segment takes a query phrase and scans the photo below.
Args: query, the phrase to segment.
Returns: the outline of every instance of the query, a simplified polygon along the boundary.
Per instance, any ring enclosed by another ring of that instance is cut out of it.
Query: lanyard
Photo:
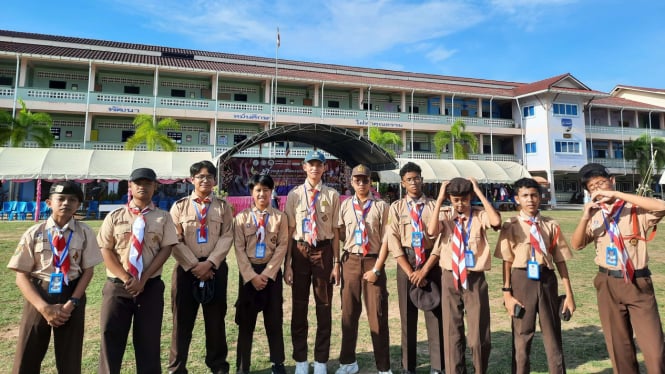
[[[458,222],[460,221],[456,221],[455,224],[459,229],[462,235],[462,238],[465,251],[468,247],[468,243],[470,235],[473,216],[473,211],[471,211],[471,212],[467,226],[466,231],[465,231],[463,226]]]
[[[315,194],[311,203],[310,203],[305,185],[303,185],[303,187],[306,199],[308,216],[312,214],[312,212],[315,208],[316,203],[318,199],[320,193],[321,192],[317,190],[316,194]]]
[[[620,243],[616,235],[620,234],[618,227],[618,222],[620,215],[622,211],[625,206],[625,202],[623,202],[621,206],[616,213],[611,218],[615,228],[617,232],[615,233],[610,226],[610,223],[608,222],[606,214],[603,211],[602,214],[605,226],[608,233],[612,242],[618,247],[624,249],[624,243]]]
[[[409,211],[414,231],[418,232],[422,231],[420,229],[419,221],[420,223],[422,219],[421,220],[422,215],[425,205],[423,202],[417,215],[418,218],[416,222],[413,217],[411,205],[410,203],[407,203],[407,207]],[[414,204],[418,204],[419,203],[414,200],[412,200]]]
[[[361,219],[363,223],[364,223],[368,213],[371,207],[372,200],[368,199],[363,208],[362,215],[359,219],[357,211],[355,208],[356,204],[360,207],[360,202],[358,201],[356,197],[354,197],[352,202],[353,202],[354,209],[353,209],[357,224],[359,228],[361,225]]]
[[[207,214],[207,209],[206,212],[206,216],[203,216],[200,212],[198,206],[198,204],[194,201],[192,201],[192,204],[195,210],[197,217],[200,222],[205,218],[206,218]],[[204,204],[205,206],[205,203]]]
[[[55,266],[59,271],[65,259],[67,258],[71,239],[72,239],[73,231],[70,231],[70,233],[64,249],[61,254],[58,254],[57,249],[53,245],[52,229],[47,231],[49,242],[52,252],[56,258],[59,258],[55,262]]]

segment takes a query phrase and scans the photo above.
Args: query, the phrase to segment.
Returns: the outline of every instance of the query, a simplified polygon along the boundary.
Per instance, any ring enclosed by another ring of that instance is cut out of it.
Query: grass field
[[[568,264],[578,309],[571,321],[563,323],[563,334],[565,357],[568,371],[572,373],[612,373],[611,365],[607,354],[597,313],[595,291],[591,282],[598,269],[593,263],[594,251],[591,246],[576,254]],[[490,373],[510,373],[511,351],[510,319],[502,306],[501,291],[501,268],[499,260],[494,259],[492,269],[487,275],[490,290],[492,345],[490,361]],[[14,272],[5,268],[0,274],[0,372],[9,372],[12,365],[23,299],[14,282]],[[104,266],[100,263],[88,291],[88,304],[86,314],[86,331],[83,358],[83,373],[97,372],[100,340],[99,333],[99,320],[101,297],[101,288],[105,280]],[[400,363],[399,317],[395,287],[395,262],[389,260],[386,268],[390,295],[389,314],[392,369],[398,373]],[[665,315],[665,260],[665,238],[661,232],[650,245],[650,267],[652,271],[661,317]],[[226,317],[230,370],[235,373],[235,354],[237,330],[233,317],[235,312],[233,305],[237,296],[238,274],[235,259],[232,251],[228,259],[229,267],[228,312]],[[31,222],[0,222],[0,262],[6,266],[22,233],[30,226]],[[166,303],[162,333],[162,364],[166,373],[171,327],[170,296],[169,292],[171,275],[175,262],[171,259],[166,263],[163,275],[167,291],[165,295]],[[361,373],[376,372],[366,318],[362,314],[357,352]],[[207,373],[204,362],[205,348],[201,312],[196,326],[190,354],[188,369],[192,373]],[[268,348],[260,318],[254,338],[252,373],[269,373]],[[330,373],[337,369],[341,337],[341,315],[339,295],[334,296],[331,356],[328,366]],[[294,363],[291,358],[290,325],[290,288],[285,286],[284,303],[284,329],[287,363],[287,372],[293,372]],[[544,214],[557,218],[562,225],[563,233],[568,240],[580,216],[581,211],[548,211]],[[533,372],[547,373],[547,365],[542,342],[537,334],[531,355]],[[429,373],[425,331],[424,326],[419,331],[418,353],[421,364],[417,372]],[[134,373],[132,338],[125,355],[123,373]],[[53,353],[50,349],[42,366],[42,373],[55,373]],[[310,303],[310,340],[313,347],[315,319],[312,299]],[[87,221],[96,231],[102,221]],[[490,239],[492,246],[496,241],[496,233],[492,233]],[[509,212],[503,212],[504,219],[509,216]],[[420,325],[425,322],[421,314]]]

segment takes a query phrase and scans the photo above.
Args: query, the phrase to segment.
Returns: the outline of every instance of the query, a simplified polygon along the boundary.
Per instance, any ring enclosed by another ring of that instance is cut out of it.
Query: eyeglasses
[[[591,184],[587,184],[587,188],[589,192],[593,192],[597,190],[601,189],[610,185],[610,180],[606,179],[602,179],[600,180],[599,180],[595,183]]]
[[[403,180],[406,184],[413,184],[418,183],[422,181],[422,177],[415,177],[411,178],[407,178]]]
[[[197,175],[193,178],[199,181],[213,181],[215,180],[215,176],[213,175]]]
[[[366,185],[370,184],[370,180],[366,178],[362,178],[364,179],[353,179],[353,182],[358,185]]]

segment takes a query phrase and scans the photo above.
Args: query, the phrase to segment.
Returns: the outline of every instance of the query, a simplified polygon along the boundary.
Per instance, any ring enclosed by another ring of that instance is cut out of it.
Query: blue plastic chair
[[[169,206],[169,201],[167,200],[160,200],[158,204],[159,209],[161,209],[167,211],[169,210],[168,204]]]
[[[40,204],[40,209],[39,218],[42,219],[48,219],[51,213],[51,209],[50,208],[45,201],[41,201]]]
[[[23,219],[27,221],[28,215],[30,215],[32,220],[34,220],[35,216],[36,208],[36,202],[32,201],[30,201],[26,203],[26,209],[25,214]]]
[[[9,218],[10,221],[15,219],[20,220],[25,220],[25,218],[27,207],[27,202],[23,201],[19,201],[21,202],[17,202],[16,209],[11,212]]]
[[[98,220],[100,216],[99,207],[99,202],[94,200],[90,201],[89,202],[88,207],[86,213],[86,215],[84,219],[86,219],[92,215],[92,216],[97,218]]]
[[[2,203],[2,208],[0,211],[0,219],[4,219],[3,218],[8,220],[11,213],[16,209],[17,201],[7,201]]]

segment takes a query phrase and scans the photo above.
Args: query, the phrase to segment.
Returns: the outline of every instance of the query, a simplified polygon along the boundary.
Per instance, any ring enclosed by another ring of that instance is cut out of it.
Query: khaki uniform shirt
[[[197,231],[201,226],[194,204],[196,204],[200,213],[201,206],[194,201],[198,196],[194,193],[188,197],[183,198],[174,203],[170,210],[170,214],[175,226],[179,242],[174,246],[172,254],[180,266],[187,272],[199,263],[199,258],[206,258],[214,264],[216,269],[225,260],[233,243],[233,213],[230,205],[225,200],[216,198],[211,193],[210,197],[211,201],[208,208],[206,217],[208,230],[206,243],[197,243]]]
[[[471,207],[471,214],[472,217],[470,231],[468,226],[470,217],[466,217],[463,227],[463,238],[468,238],[467,249],[474,253],[475,261],[475,267],[467,267],[467,270],[476,272],[489,271],[491,267],[491,250],[487,239],[486,230],[492,227],[491,226],[488,215],[483,208]],[[455,226],[455,219],[459,216],[455,209],[448,207],[444,207],[439,215],[444,217],[439,222],[440,235],[437,239],[435,246],[439,247],[440,251],[440,266],[446,270],[452,270],[452,248]]]
[[[629,238],[633,236],[633,220],[637,218],[637,233],[638,237],[644,238],[648,236],[647,231],[655,227],[665,215],[665,210],[657,211],[647,211],[630,203],[626,202],[624,208],[622,209],[618,223],[619,230],[624,238],[625,246],[635,269],[642,269],[648,266],[648,258],[647,245],[644,240],[631,241]],[[584,246],[594,241],[596,249],[595,263],[600,266],[614,270],[620,270],[622,265],[619,259],[616,266],[609,266],[606,262],[606,251],[611,242],[610,235],[607,233],[601,210],[599,210],[591,217],[586,229],[584,239]],[[632,214],[634,206],[635,215]]]
[[[370,254],[379,254],[382,240],[384,236],[384,227],[388,219],[389,207],[387,203],[382,200],[377,200],[370,194],[367,199],[372,201],[370,208],[365,219],[365,225],[367,232]],[[362,218],[362,213],[355,211],[353,204],[353,197],[348,197],[341,205],[339,219],[339,223],[340,227],[345,227],[345,238],[343,248],[346,252],[363,254],[362,247],[355,244],[355,230],[358,229],[358,223]]]
[[[97,236],[97,240],[101,250],[109,250],[115,255],[124,269],[128,271],[128,262],[132,233],[132,226],[137,216],[135,215],[125,206],[109,213],[104,220]],[[168,212],[158,209],[151,203],[149,207],[151,211],[143,216],[145,221],[144,242],[142,254],[143,268],[147,269],[158,252],[179,242],[172,219]],[[107,267],[107,277],[117,277]],[[161,268],[151,276],[155,277],[161,275]]]
[[[412,247],[412,235],[413,229],[411,216],[407,202],[412,200],[408,196],[392,203],[390,207],[388,222],[386,232],[389,249],[395,258],[405,255],[402,247]],[[415,201],[424,203],[421,219],[423,224],[423,235],[422,242],[424,247],[428,252],[427,258],[431,255],[439,255],[440,248],[434,246],[435,237],[429,237],[426,233],[427,225],[433,212],[436,201],[423,195]]]
[[[50,216],[47,221],[32,226],[23,234],[13,255],[7,267],[12,270],[29,273],[31,277],[50,282],[51,273],[55,272],[52,249],[49,241],[48,232],[57,226]],[[88,225],[72,218],[63,228],[65,240],[68,240],[71,232],[71,240],[69,244],[69,252],[70,266],[67,278],[72,281],[80,277],[84,269],[91,268],[104,261],[95,238],[95,233]],[[52,237],[55,232],[51,231]]]
[[[242,276],[245,284],[258,274],[252,269],[252,264],[267,264],[263,272],[267,276],[273,280],[275,280],[283,262],[287,251],[288,239],[288,220],[285,214],[271,207],[267,207],[268,217],[265,229],[265,256],[262,258],[256,258],[257,231],[258,227],[254,217],[258,218],[260,213],[257,208],[253,206],[252,208],[245,209],[236,216],[234,222],[234,239],[236,255],[239,271]]]
[[[320,192],[315,205],[316,209],[317,219],[316,223],[318,232],[317,240],[321,240],[334,239],[334,229],[338,228],[339,220],[340,202],[339,193],[334,189],[319,183],[315,188]],[[293,239],[298,240],[304,240],[304,235],[302,231],[302,223],[304,219],[308,217],[308,213],[309,199],[312,195],[312,188],[307,181],[302,185],[298,185],[290,191],[287,197],[285,209],[288,219],[289,228],[295,228]],[[305,188],[307,192],[305,195]]]
[[[494,255],[498,258],[512,263],[512,268],[526,268],[532,254],[532,248],[530,240],[530,225],[524,221],[529,218],[520,212],[519,216],[509,218],[502,226],[498,241],[496,246]],[[558,222],[548,217],[543,217],[539,213],[537,217],[539,229],[545,245],[547,246],[547,256],[544,256],[535,251],[535,257],[537,262],[542,265],[546,265],[549,269],[554,270],[555,263],[563,262],[573,257],[571,251],[561,231]],[[554,243],[557,231],[558,233],[558,239]]]

